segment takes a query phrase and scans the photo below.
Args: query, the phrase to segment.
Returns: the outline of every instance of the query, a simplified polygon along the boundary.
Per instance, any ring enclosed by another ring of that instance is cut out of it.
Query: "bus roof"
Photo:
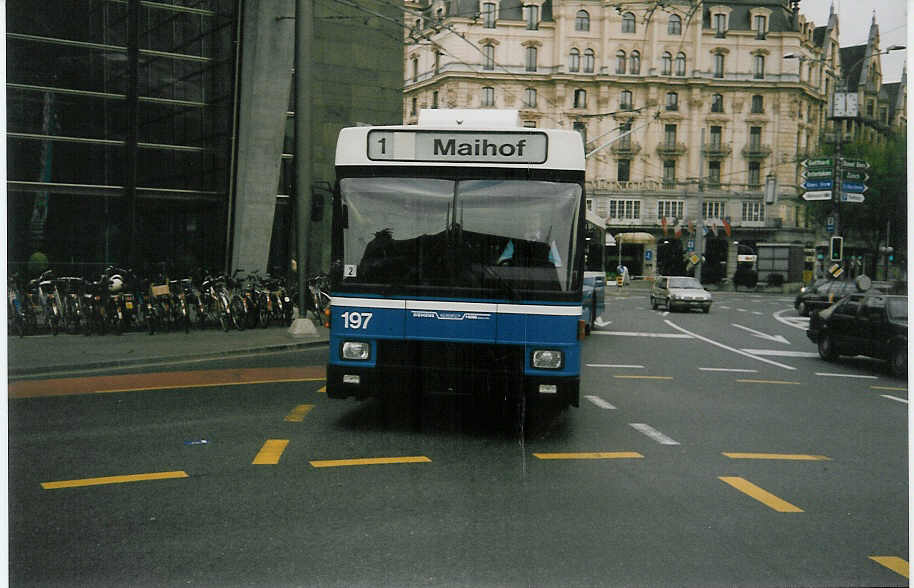
[[[419,125],[348,127],[340,131],[336,151],[336,166],[416,166],[529,168],[580,171],[585,171],[584,147],[580,134],[576,131],[528,128],[520,126],[517,111],[439,109],[435,111],[422,111]]]

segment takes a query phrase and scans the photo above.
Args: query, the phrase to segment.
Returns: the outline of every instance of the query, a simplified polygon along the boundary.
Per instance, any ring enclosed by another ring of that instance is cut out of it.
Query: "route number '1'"
[[[340,315],[344,322],[344,328],[349,329],[366,329],[373,315],[372,313],[346,312]]]

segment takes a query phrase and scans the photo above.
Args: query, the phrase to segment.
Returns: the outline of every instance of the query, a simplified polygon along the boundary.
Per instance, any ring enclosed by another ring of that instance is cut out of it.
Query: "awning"
[[[605,236],[605,245],[608,246],[614,246],[616,245],[616,241],[614,237],[610,233],[606,233]]]
[[[641,232],[635,232],[633,233],[619,233],[615,235],[615,240],[620,243],[639,244],[652,244],[656,242],[656,238],[652,234]]]

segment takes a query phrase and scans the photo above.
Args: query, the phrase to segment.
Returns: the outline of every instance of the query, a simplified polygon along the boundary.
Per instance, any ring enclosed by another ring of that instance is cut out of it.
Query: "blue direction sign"
[[[653,256],[653,251],[649,250],[646,250],[645,253],[645,260],[647,261],[651,261]]]
[[[867,187],[861,182],[842,182],[842,191],[850,193],[862,193],[866,191]]]
[[[806,180],[804,183],[804,189],[810,191],[831,190],[833,187],[833,182],[830,178],[829,180]]]

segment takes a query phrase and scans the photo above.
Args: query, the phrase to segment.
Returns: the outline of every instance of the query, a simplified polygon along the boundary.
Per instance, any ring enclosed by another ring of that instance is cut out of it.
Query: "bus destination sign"
[[[545,133],[437,131],[409,130],[404,131],[373,130],[368,133],[367,155],[370,160],[392,161],[483,163],[540,164],[546,162],[548,150],[548,141]]]

